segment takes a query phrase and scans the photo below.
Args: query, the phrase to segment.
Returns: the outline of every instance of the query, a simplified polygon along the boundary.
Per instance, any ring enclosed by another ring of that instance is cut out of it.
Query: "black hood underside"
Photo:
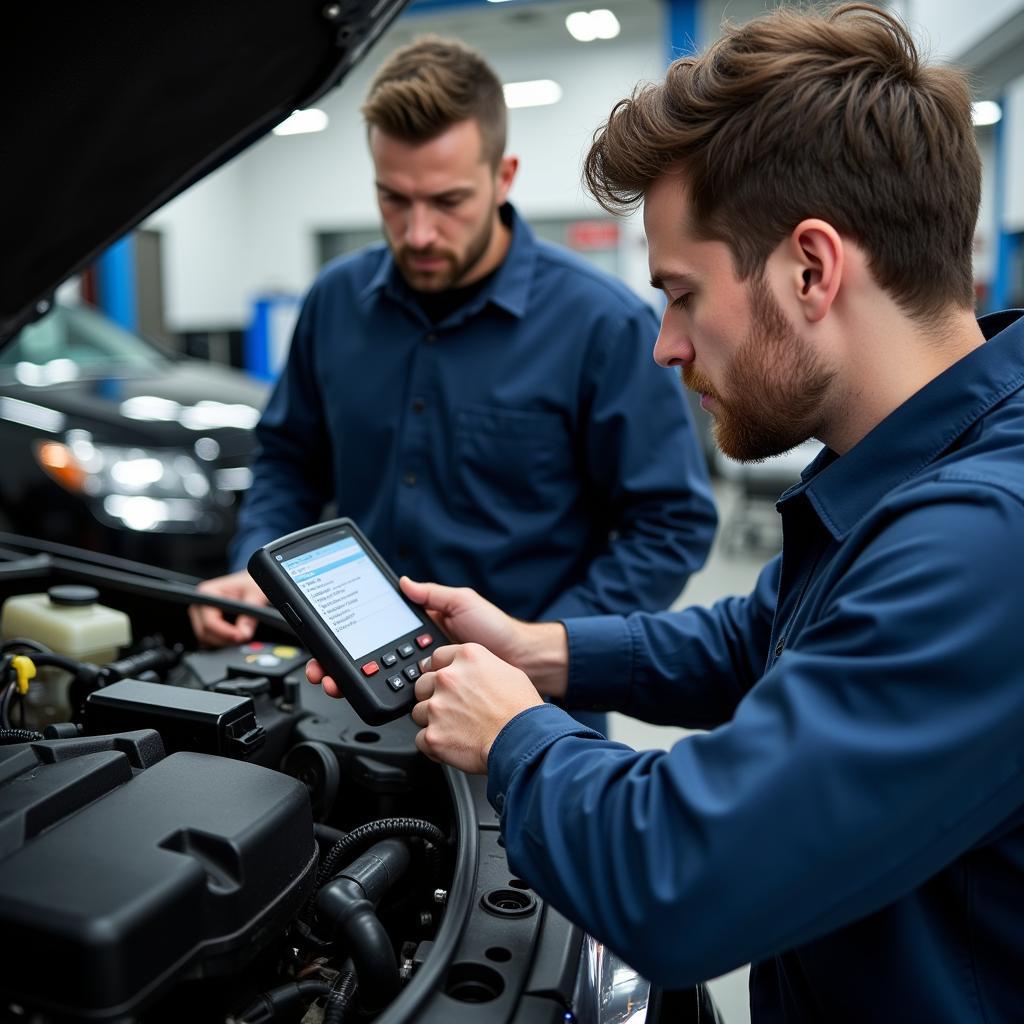
[[[0,344],[41,313],[57,285],[87,264],[142,219],[255,141],[295,110],[308,105],[342,79],[405,4],[406,0],[185,0],[143,3],[114,0],[93,4],[17,4],[6,15],[0,35],[0,79],[5,106],[0,144],[0,244]]]

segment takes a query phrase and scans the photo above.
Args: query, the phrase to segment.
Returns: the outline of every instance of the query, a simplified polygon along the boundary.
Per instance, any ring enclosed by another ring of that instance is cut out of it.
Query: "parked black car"
[[[225,571],[225,548],[233,532],[237,504],[249,484],[252,431],[265,399],[265,385],[236,369],[169,354],[89,308],[55,305],[44,317],[25,327],[0,353],[0,449],[7,453],[0,481],[0,529],[75,545],[205,577]]]

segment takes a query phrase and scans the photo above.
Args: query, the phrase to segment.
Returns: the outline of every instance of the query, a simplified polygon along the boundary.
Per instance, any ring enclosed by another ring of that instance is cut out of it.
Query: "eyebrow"
[[[458,200],[466,197],[472,194],[473,189],[469,186],[458,186],[430,196],[426,197],[429,201],[434,201],[446,199],[451,200]],[[403,193],[379,181],[375,181],[375,186],[378,191],[402,198],[410,198]]]
[[[696,280],[691,274],[683,272],[677,273],[668,273],[659,271],[652,274],[650,281],[651,287],[657,290],[661,291],[665,290],[665,280],[669,279],[691,290],[696,287]]]

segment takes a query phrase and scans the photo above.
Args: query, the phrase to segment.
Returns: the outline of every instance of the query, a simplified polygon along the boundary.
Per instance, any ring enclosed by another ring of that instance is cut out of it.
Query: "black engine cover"
[[[158,735],[148,731],[112,736],[42,742],[0,748],[0,925],[5,949],[0,961],[0,990],[31,1006],[82,1019],[103,1020],[137,1012],[174,981],[237,969],[284,929],[312,886],[316,854],[307,788],[295,779],[259,766],[200,753],[180,752],[163,758]]]

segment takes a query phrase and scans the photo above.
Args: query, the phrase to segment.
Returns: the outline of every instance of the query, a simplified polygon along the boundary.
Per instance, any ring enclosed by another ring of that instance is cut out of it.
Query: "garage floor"
[[[771,527],[773,510],[768,502],[761,520],[770,523],[767,531],[762,529],[757,538],[758,548],[737,546],[734,541],[736,531],[721,528],[705,569],[692,578],[674,607],[683,607],[693,604],[709,605],[723,596],[747,593],[752,589],[759,571],[776,550],[781,540],[781,533],[776,536]],[[683,729],[654,726],[613,713],[610,724],[611,738],[639,749],[668,748],[687,732]],[[743,967],[712,982],[710,987],[725,1024],[750,1024],[747,989],[748,969]],[[715,485],[721,523],[729,525],[739,496],[734,483],[722,482]],[[728,545],[722,542],[723,532],[731,536]]]

